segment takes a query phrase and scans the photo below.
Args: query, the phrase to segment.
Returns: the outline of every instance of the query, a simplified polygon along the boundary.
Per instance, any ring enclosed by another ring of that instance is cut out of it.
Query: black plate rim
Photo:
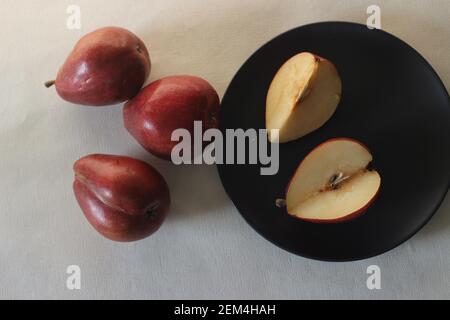
[[[225,185],[223,173],[221,168],[227,164],[216,165],[220,179],[227,195],[233,203],[239,214],[254,231],[267,241],[276,246],[292,254],[306,258],[326,262],[339,262],[362,261],[383,254],[392,250],[411,239],[415,235],[429,222],[441,206],[450,188],[450,170],[449,173],[447,187],[440,196],[440,200],[436,202],[437,203],[423,223],[402,240],[389,247],[371,252],[366,255],[356,258],[329,259],[297,252],[277,243],[275,239],[271,239],[262,233],[252,225],[247,217],[239,210],[238,205],[232,198]],[[303,25],[293,28],[278,35],[266,42],[253,52],[240,67],[233,77],[224,94],[223,99],[224,101],[229,93],[231,85],[257,52],[264,49],[268,44],[277,39],[284,36],[289,33],[302,28],[314,27],[316,25],[351,25],[357,27],[367,27],[366,25],[358,23],[345,21],[322,21]],[[442,90],[449,96],[448,92],[441,78],[429,62],[415,49],[407,43],[393,34],[381,29],[374,29],[373,32],[379,32],[398,41],[403,45],[411,49],[433,75],[435,79],[440,85]],[[447,102],[450,108],[450,96]],[[224,112],[222,108],[221,113]]]

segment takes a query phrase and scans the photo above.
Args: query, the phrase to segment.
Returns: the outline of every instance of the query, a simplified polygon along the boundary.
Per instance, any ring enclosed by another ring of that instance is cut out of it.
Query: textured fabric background
[[[352,263],[327,263],[308,260],[282,251],[259,236],[244,222],[224,192],[215,167],[174,167],[147,154],[122,128],[121,106],[101,109],[72,106],[60,99],[53,89],[45,90],[43,82],[52,78],[74,44],[82,34],[105,25],[123,26],[135,32],[148,44],[153,62],[152,80],[170,74],[194,74],[208,79],[222,95],[235,72],[256,49],[276,35],[299,25],[326,20],[342,20],[366,23],[366,9],[373,1],[345,0],[288,1],[270,0],[176,0],[95,0],[46,1],[2,0],[0,4],[0,197],[0,298],[168,298],[275,298],[374,298],[450,298],[450,198],[446,199],[437,214],[427,226],[411,240],[391,252],[369,260]],[[173,209],[166,223],[155,236],[134,244],[118,244],[104,240],[88,225],[74,199],[71,188],[73,162],[82,155],[99,152],[135,156],[153,163],[167,179],[173,195]],[[435,68],[448,88],[450,84],[450,66],[448,62],[450,50],[450,0],[405,0],[387,1],[377,0],[382,10],[382,27],[415,47]],[[82,290],[69,291],[66,287],[66,267],[73,264],[80,265],[82,272]],[[66,7],[71,4],[80,5],[82,15],[82,30],[71,31],[66,28]],[[366,288],[366,269],[371,263],[381,267],[382,289],[371,291]]]

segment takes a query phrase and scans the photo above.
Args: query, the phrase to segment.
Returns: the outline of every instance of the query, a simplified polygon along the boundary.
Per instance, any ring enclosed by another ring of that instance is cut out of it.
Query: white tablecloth
[[[152,80],[171,74],[192,74],[206,78],[223,94],[232,77],[241,65],[258,47],[280,33],[302,24],[330,20],[341,20],[366,23],[366,9],[373,1],[345,0],[290,1],[266,0],[184,0],[103,0],[49,1],[1,0],[0,5],[0,156],[0,298],[168,298],[275,298],[450,298],[450,198],[446,199],[432,221],[412,239],[389,253],[364,261],[349,263],[328,263],[309,260],[285,252],[260,237],[245,223],[224,192],[215,167],[199,166],[176,167],[150,156],[128,134],[122,124],[121,107],[87,108],[70,105],[59,98],[53,89],[44,89],[43,82],[52,78],[77,39],[84,33],[106,25],[122,26],[135,32],[148,44],[153,63]],[[72,164],[78,158],[89,153],[108,153],[134,156],[151,162],[166,178],[171,188],[173,204],[169,218],[157,234],[139,243],[119,244],[105,240],[92,229],[83,216],[72,194]],[[408,42],[426,57],[440,75],[446,86],[450,86],[450,66],[448,62],[450,47],[450,0],[385,1],[379,0],[383,28]],[[66,267],[77,264],[81,269],[81,290],[68,290],[66,286]],[[82,30],[68,30],[66,8],[73,3],[81,8]],[[370,264],[381,267],[381,290],[368,290],[366,269]]]

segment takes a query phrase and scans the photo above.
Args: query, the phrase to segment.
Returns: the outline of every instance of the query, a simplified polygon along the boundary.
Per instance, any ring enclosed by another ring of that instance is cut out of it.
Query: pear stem
[[[159,205],[160,204],[156,203],[149,207],[144,214],[144,216],[148,219],[154,219],[156,216]]]
[[[281,208],[287,207],[286,206],[287,204],[285,199],[276,199],[276,207]]]
[[[51,80],[46,82],[45,83],[45,87],[48,88],[53,87],[51,86],[55,85],[56,81],[55,80]]]

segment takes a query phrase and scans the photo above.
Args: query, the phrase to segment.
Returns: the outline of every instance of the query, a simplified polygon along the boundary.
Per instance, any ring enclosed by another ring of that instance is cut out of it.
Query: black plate
[[[343,83],[343,94],[341,102],[333,118],[320,129],[296,141],[280,145],[280,168],[278,174],[273,176],[260,176],[260,165],[238,165],[226,164],[217,166],[226,191],[246,221],[261,235],[276,245],[300,256],[329,261],[345,261],[363,259],[383,253],[406,241],[427,223],[439,206],[449,188],[450,176],[450,113],[449,96],[441,80],[425,59],[406,43],[383,31],[369,29],[363,25],[341,22],[327,22],[303,26],[285,33],[270,41],[249,58],[237,73],[224,96],[221,117],[221,131],[228,128],[265,129],[265,100],[268,88],[277,70],[288,58],[302,51],[313,52],[334,62],[340,73]],[[284,209],[277,209],[274,204],[276,199],[284,196],[284,191],[299,162],[317,145],[333,137],[350,137],[361,141],[369,147],[374,157],[374,166],[383,178],[379,199],[364,214],[354,220],[337,224],[317,224],[301,221],[289,216]]]

